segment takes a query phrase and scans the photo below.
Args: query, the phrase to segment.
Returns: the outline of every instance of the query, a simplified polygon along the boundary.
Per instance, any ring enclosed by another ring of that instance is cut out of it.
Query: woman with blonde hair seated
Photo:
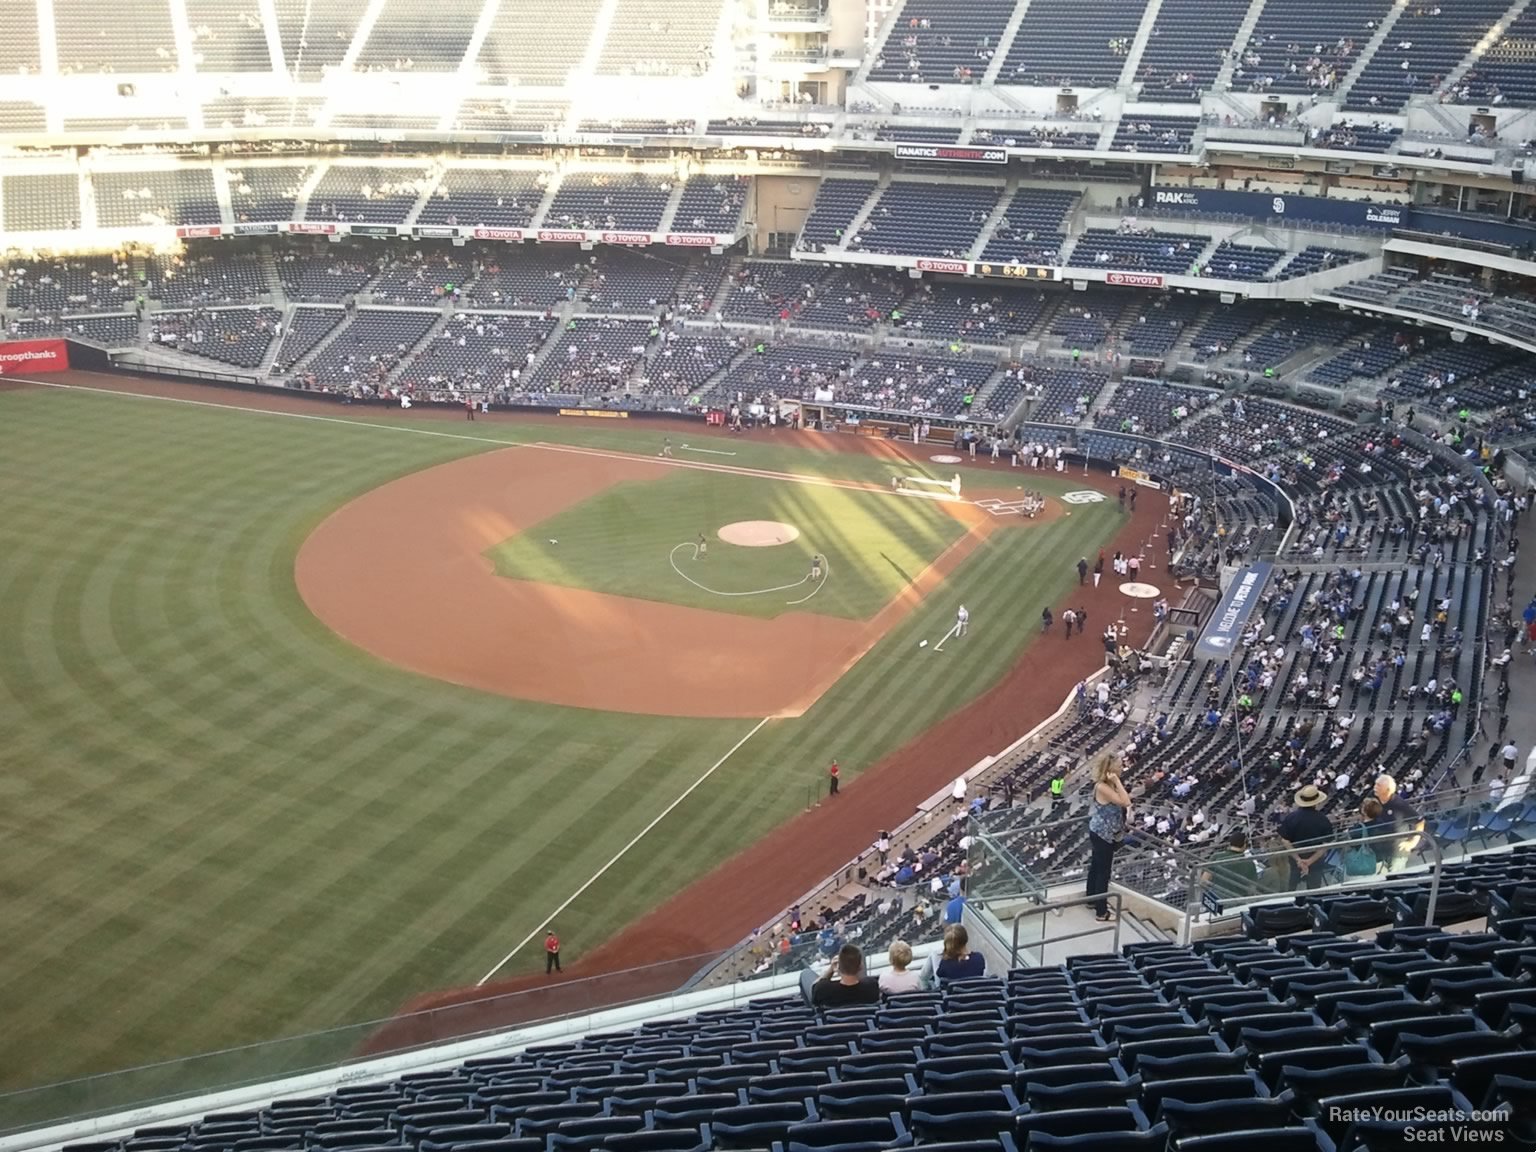
[[[980,952],[972,952],[968,945],[968,933],[962,924],[949,924],[944,931],[942,957],[930,958],[930,972],[934,982],[973,978],[984,976],[986,972],[986,959]]]
[[[905,940],[896,940],[891,946],[888,954],[891,967],[879,976],[879,985],[881,992],[887,996],[923,990],[924,985],[921,973],[908,970],[914,954],[911,947]]]

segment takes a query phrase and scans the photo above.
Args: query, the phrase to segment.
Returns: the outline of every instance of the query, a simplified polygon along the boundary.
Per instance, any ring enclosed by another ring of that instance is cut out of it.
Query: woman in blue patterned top
[[[1106,922],[1112,918],[1105,897],[1109,884],[1114,854],[1124,837],[1130,816],[1131,800],[1121,781],[1119,764],[1113,756],[1104,756],[1093,767],[1094,786],[1089,818],[1089,835],[1091,858],[1087,875],[1087,896],[1099,898],[1094,906],[1097,921]]]

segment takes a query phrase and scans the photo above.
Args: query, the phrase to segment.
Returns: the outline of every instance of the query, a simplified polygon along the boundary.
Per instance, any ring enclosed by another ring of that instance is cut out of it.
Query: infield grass
[[[14,1088],[377,1018],[424,990],[475,981],[752,728],[752,722],[633,717],[514,702],[397,671],[348,645],[311,617],[295,591],[293,559],[305,535],[336,506],[397,476],[505,442],[537,439],[654,452],[642,430],[491,423],[413,436],[369,412],[367,422],[310,420],[82,391],[0,391],[0,1014],[0,1087]],[[1044,524],[993,533],[949,580],[973,613],[963,659],[923,659],[915,640],[944,633],[953,615],[949,596],[919,605],[801,719],[771,722],[559,918],[567,955],[575,957],[802,807],[834,749],[849,779],[995,682],[1035,633],[1038,611],[1075,581],[1068,558],[1090,554],[1121,522],[1112,503]],[[896,466],[880,459],[732,441],[737,464],[886,483]],[[1059,492],[1073,481],[1032,476],[1032,485]],[[505,975],[531,971],[533,953],[515,958]]]
[[[921,499],[897,500],[877,491],[815,485],[677,468],[661,479],[619,484],[503,542],[489,552],[499,575],[717,611],[772,618],[790,610],[862,620],[874,615],[964,532],[964,525],[939,503]],[[722,542],[718,533],[722,525],[753,520],[786,523],[800,531],[797,539],[779,546],[749,547]],[[820,554],[826,566],[819,588],[808,579],[812,557]],[[696,545],[701,536],[708,545],[702,558]]]

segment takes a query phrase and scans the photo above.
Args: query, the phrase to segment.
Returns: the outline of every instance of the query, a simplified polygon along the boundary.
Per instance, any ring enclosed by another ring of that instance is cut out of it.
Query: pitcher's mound
[[[767,547],[790,543],[800,536],[799,530],[790,524],[772,521],[744,521],[728,524],[719,529],[718,536],[723,542],[746,547]]]

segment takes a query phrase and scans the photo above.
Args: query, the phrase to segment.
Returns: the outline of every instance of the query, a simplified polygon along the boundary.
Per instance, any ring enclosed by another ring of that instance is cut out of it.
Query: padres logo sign
[[[1107,499],[1104,494],[1095,490],[1081,490],[1067,493],[1062,496],[1063,502],[1070,504],[1090,504],[1103,502]]]

